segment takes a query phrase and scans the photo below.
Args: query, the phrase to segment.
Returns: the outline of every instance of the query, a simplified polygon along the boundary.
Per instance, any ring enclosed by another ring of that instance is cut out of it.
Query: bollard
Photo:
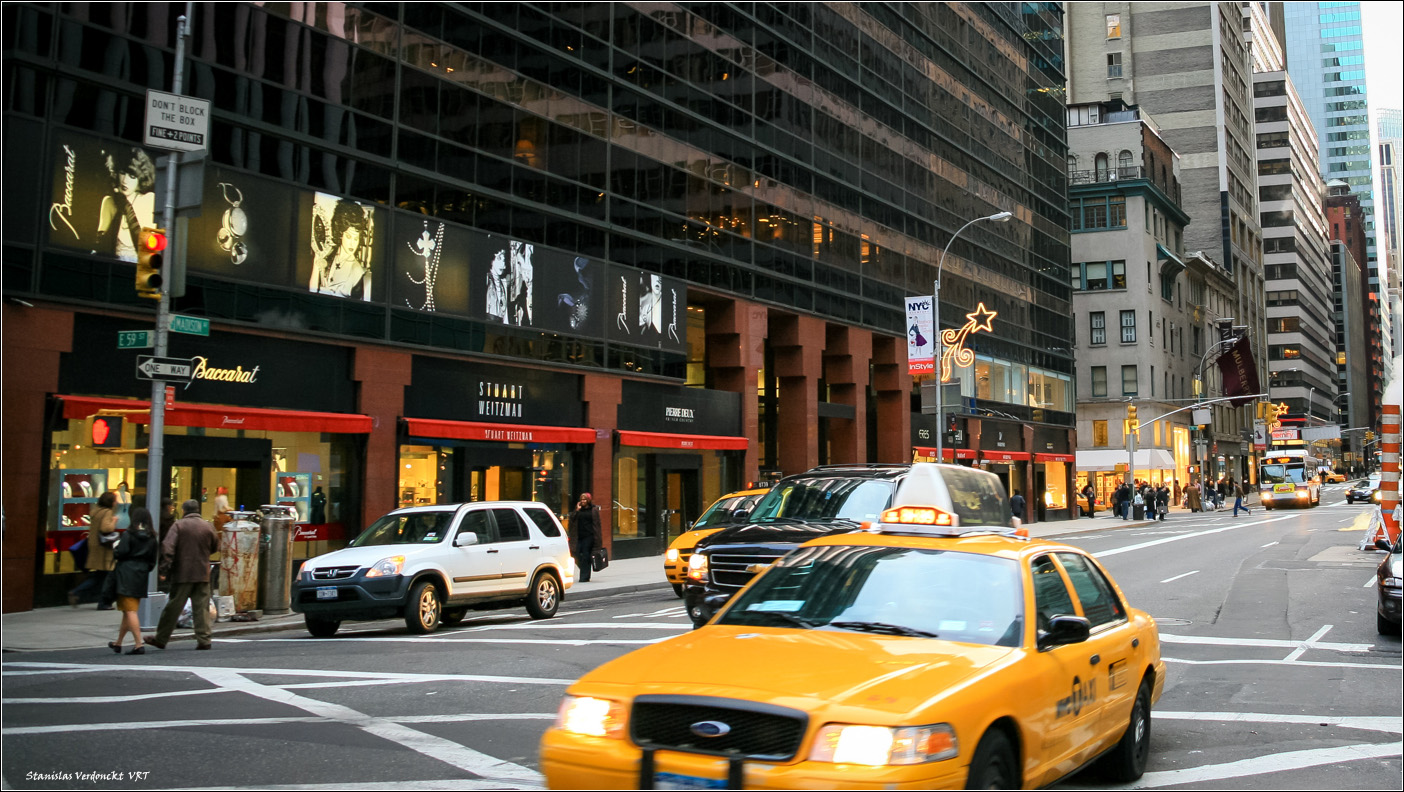
[[[257,607],[259,576],[260,529],[255,521],[256,513],[249,511],[230,511],[230,521],[220,530],[220,558],[219,595],[233,597],[236,611],[254,611]]]
[[[259,510],[262,516],[262,532],[260,538],[264,551],[260,577],[263,611],[269,615],[280,615],[290,612],[290,588],[292,544],[295,527],[296,514],[292,506],[278,505],[263,505]]]

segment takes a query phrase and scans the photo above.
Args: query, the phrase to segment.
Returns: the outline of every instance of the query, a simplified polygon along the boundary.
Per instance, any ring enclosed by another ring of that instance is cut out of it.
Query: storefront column
[[[876,459],[868,461],[891,463],[911,462],[911,378],[908,371],[906,339],[874,334],[871,339],[872,386],[874,390],[877,413]]]
[[[32,610],[33,606],[41,538],[42,493],[48,466],[42,454],[49,425],[45,415],[46,398],[59,389],[60,353],[70,352],[73,344],[73,314],[66,312],[7,304],[3,307],[4,366],[3,383],[3,417],[5,429],[3,448],[3,507],[4,511],[3,554],[3,613]],[[110,339],[84,339],[89,343],[116,343]]]
[[[618,378],[586,373],[584,377],[582,398],[585,403],[585,424],[597,430],[591,461],[591,482],[593,501],[599,507],[601,538],[613,557],[612,504],[614,500],[613,481],[614,476],[613,435],[618,426],[618,412],[622,399],[622,380]]]
[[[789,315],[776,312],[771,315],[770,337],[779,384],[778,427],[778,459],[783,473],[790,475],[811,469],[818,464],[818,401],[817,382],[822,373],[824,321],[814,317]]]
[[[1035,463],[1031,456],[1029,461],[1024,465],[1024,482],[1020,488],[1025,494],[1026,505],[1024,522],[1030,524],[1036,522],[1040,503],[1042,503],[1043,491],[1035,491]],[[1023,424],[1021,429],[1022,439],[1022,448],[1026,450],[1034,448],[1034,429],[1032,425]]]
[[[869,367],[872,356],[872,335],[870,331],[851,327],[828,325],[824,357],[824,378],[829,387],[829,396],[832,403],[848,405],[854,408],[854,419],[830,419],[830,461],[840,463],[867,461],[866,416],[866,395]]]
[[[706,314],[706,351],[708,364],[715,388],[741,394],[741,430],[751,443],[745,453],[743,476],[746,482],[756,482],[759,478],[759,405],[756,392],[759,374],[764,364],[764,346],[768,331],[768,310],[763,306],[737,300],[708,304]]]
[[[399,417],[404,414],[405,388],[412,383],[412,354],[374,347],[357,347],[354,354],[353,377],[358,383],[358,410],[373,419],[373,429],[367,437],[364,461],[361,526],[368,525],[377,518],[397,508],[399,451],[397,434]]]

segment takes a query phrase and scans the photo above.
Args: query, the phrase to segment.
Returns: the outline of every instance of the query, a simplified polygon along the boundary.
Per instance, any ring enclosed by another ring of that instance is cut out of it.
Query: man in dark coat
[[[1022,521],[1024,520],[1025,506],[1025,499],[1019,490],[1015,490],[1013,497],[1010,500],[1012,515]]]
[[[174,523],[162,543],[159,577],[170,582],[170,597],[159,619],[156,635],[145,637],[145,643],[164,650],[186,601],[191,603],[197,649],[208,650],[212,645],[212,626],[209,612],[211,593],[209,556],[218,550],[218,537],[213,527],[200,516],[200,502],[191,498],[182,504],[183,517]]]
[[[1130,515],[1129,510],[1130,502],[1131,498],[1129,486],[1123,481],[1115,492],[1114,500],[1116,509],[1116,515],[1122,519],[1129,519]]]
[[[1171,501],[1171,490],[1162,482],[1156,490],[1155,495],[1156,505],[1156,509],[1159,521],[1164,521],[1168,511]]]
[[[589,582],[592,574],[592,559],[594,551],[602,546],[601,527],[598,507],[593,504],[592,494],[587,492],[582,495],[575,511],[570,515],[568,528],[575,560],[579,570],[578,582]]]

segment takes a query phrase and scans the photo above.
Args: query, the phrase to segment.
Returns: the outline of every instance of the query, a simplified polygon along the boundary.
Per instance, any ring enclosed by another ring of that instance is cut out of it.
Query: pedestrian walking
[[[1095,517],[1096,495],[1095,490],[1090,482],[1083,488],[1082,495],[1086,498],[1087,504],[1087,516],[1091,518]]]
[[[133,638],[133,647],[127,654],[140,655],[145,653],[140,624],[137,614],[140,600],[147,596],[149,572],[156,565],[158,546],[149,511],[142,506],[130,510],[130,525],[114,548],[115,568],[109,579],[117,609],[122,613],[116,641],[107,643],[109,648],[120,655],[124,637],[129,632]]]
[[[1114,498],[1115,512],[1118,517],[1124,520],[1129,518],[1129,514],[1128,510],[1131,497],[1128,485],[1124,481],[1120,483],[1115,492]]]
[[[1024,519],[1025,507],[1026,505],[1024,497],[1019,490],[1015,490],[1014,494],[1010,501],[1012,516],[1018,519],[1022,522]]]
[[[1170,506],[1171,498],[1171,490],[1162,482],[1156,492],[1156,505],[1159,521],[1165,521]]]
[[[1183,492],[1178,479],[1175,479],[1172,493],[1173,499],[1172,503],[1176,505],[1183,505],[1183,499],[1182,501]]]
[[[1233,487],[1235,497],[1234,512],[1234,516],[1236,517],[1240,508],[1250,515],[1251,511],[1244,502],[1247,493],[1241,482],[1235,484],[1230,478],[1230,482]]]
[[[89,572],[82,582],[68,593],[68,603],[75,608],[91,594],[96,591],[98,602],[97,610],[111,610],[112,602],[104,597],[106,578],[115,565],[112,547],[121,534],[117,534],[115,506],[117,497],[113,491],[106,491],[99,496],[96,509],[89,515],[89,526],[85,544],[87,551],[85,569]]]
[[[1192,483],[1185,489],[1185,506],[1193,512],[1198,512],[1202,511],[1202,505],[1199,484]]]
[[[182,517],[173,524],[161,546],[159,577],[170,582],[170,597],[160,616],[156,633],[145,638],[145,643],[164,650],[186,602],[191,604],[197,649],[208,650],[212,645],[212,626],[209,612],[211,591],[209,556],[218,549],[218,539],[214,528],[200,516],[200,502],[191,498],[182,504]]]
[[[575,511],[570,515],[568,527],[574,557],[579,570],[578,582],[589,582],[592,574],[593,555],[596,549],[602,547],[601,527],[598,507],[594,505],[591,493],[587,492],[582,494]]]

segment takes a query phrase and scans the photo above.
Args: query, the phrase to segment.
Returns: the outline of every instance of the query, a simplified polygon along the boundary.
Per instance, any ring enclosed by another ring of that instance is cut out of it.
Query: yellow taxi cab
[[[664,567],[665,575],[677,596],[682,597],[687,579],[688,562],[692,552],[700,540],[732,524],[734,512],[749,511],[761,497],[768,492],[766,487],[739,491],[724,495],[712,504],[692,525],[692,529],[682,534],[672,542],[665,553]]]
[[[917,462],[875,527],[807,542],[759,575],[702,629],[632,652],[592,671],[572,685],[541,745],[541,765],[550,789],[1038,788],[1098,761],[1110,778],[1124,783],[1141,777],[1149,754],[1152,707],[1164,690],[1165,674],[1155,622],[1147,613],[1130,607],[1120,589],[1094,558],[1071,546],[1018,536],[1002,484],[992,473],[954,466]]]
[[[1343,473],[1334,470],[1323,473],[1323,479],[1324,483],[1343,483],[1347,480]]]

